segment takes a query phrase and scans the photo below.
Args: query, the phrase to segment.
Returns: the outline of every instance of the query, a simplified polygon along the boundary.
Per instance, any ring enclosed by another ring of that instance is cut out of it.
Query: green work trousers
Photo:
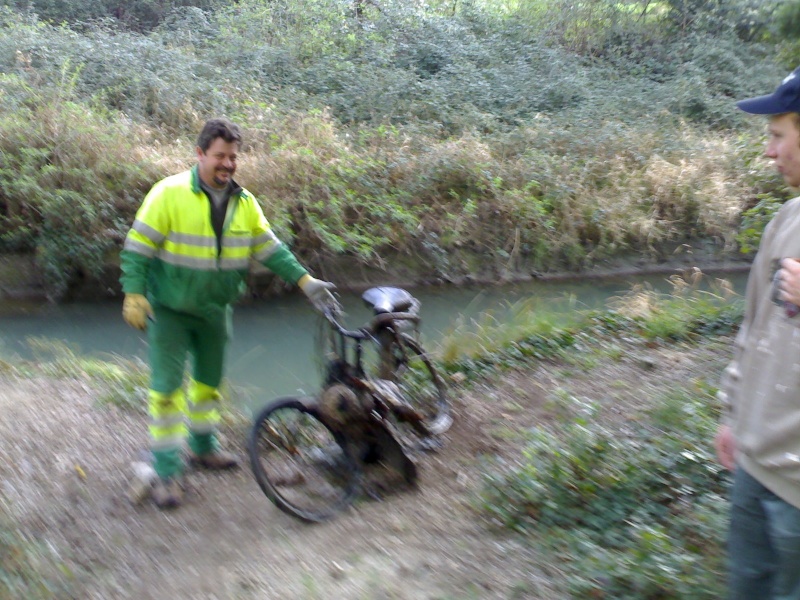
[[[151,374],[149,402],[151,445],[156,473],[164,479],[180,475],[183,467],[180,452],[187,433],[186,420],[189,426],[189,446],[194,453],[200,455],[215,451],[217,447],[215,432],[219,419],[220,394],[217,389],[222,379],[227,345],[230,338],[232,311],[230,307],[211,318],[202,318],[177,312],[159,305],[153,305],[155,320],[148,325],[149,355]],[[187,397],[183,394],[183,382],[187,356],[192,358],[192,368]]]

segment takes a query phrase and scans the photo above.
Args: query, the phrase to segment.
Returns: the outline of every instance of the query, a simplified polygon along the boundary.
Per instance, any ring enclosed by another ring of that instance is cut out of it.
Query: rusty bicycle
[[[377,287],[365,291],[361,297],[373,313],[367,324],[351,331],[342,325],[343,312],[336,301],[325,310],[323,386],[317,395],[278,398],[262,408],[255,418],[247,441],[251,468],[262,491],[281,510],[304,521],[318,522],[329,518],[352,503],[362,489],[363,474],[369,465],[378,465],[395,473],[406,483],[413,486],[417,479],[416,457],[420,451],[436,449],[452,422],[445,383],[419,340],[419,301],[403,288]]]

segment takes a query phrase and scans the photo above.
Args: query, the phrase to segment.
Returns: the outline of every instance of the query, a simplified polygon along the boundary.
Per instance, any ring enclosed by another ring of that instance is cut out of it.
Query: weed
[[[690,269],[687,274],[670,278],[674,289],[669,293],[658,293],[644,286],[636,285],[625,295],[611,299],[607,310],[574,311],[569,316],[565,325],[563,316],[538,310],[536,306],[524,301],[509,307],[509,317],[501,319],[490,313],[481,315],[469,322],[462,320],[440,342],[443,349],[440,353],[445,371],[462,373],[467,379],[479,378],[496,369],[523,365],[534,359],[561,357],[564,365],[560,376],[567,378],[577,369],[591,371],[606,354],[618,361],[624,358],[613,340],[616,335],[637,336],[652,344],[694,340],[699,336],[731,333],[737,328],[743,313],[743,300],[735,296],[728,282],[721,280],[710,281],[699,269]],[[581,345],[606,348],[589,352],[581,352]]]
[[[72,597],[70,589],[70,574],[54,555],[41,542],[27,536],[14,524],[8,506],[0,495],[0,598],[23,598],[33,600],[49,600],[55,598]]]
[[[544,407],[552,421],[514,436],[513,432],[492,430],[490,434],[525,442],[520,460],[485,467],[485,485],[478,499],[479,509],[494,524],[529,534],[530,543],[559,560],[566,592],[577,598],[604,596],[619,598],[713,598],[721,596],[723,584],[723,536],[727,507],[724,499],[730,481],[718,464],[709,446],[720,416],[715,387],[703,378],[677,382],[670,392],[653,400],[648,409],[627,416],[624,425],[615,430],[597,418],[599,407],[594,401],[574,396],[566,387],[554,390]],[[665,344],[732,332],[741,318],[741,302],[730,302],[730,286],[724,282],[710,281],[697,269],[673,279],[673,291],[663,295],[641,286],[613,301],[608,311],[587,311],[566,331],[550,327],[550,336],[530,336],[495,351],[493,357],[471,356],[472,364],[482,364],[484,375],[513,364],[520,366],[544,355],[517,351],[534,340],[537,348],[554,348],[561,363],[591,369],[603,357],[617,361],[623,358],[618,336]],[[484,347],[493,347],[491,327],[480,329]],[[606,345],[606,352],[591,349]],[[562,369],[561,375],[569,378],[569,371]],[[468,377],[479,375],[464,369]]]
[[[0,14],[0,98],[7,109],[0,118],[0,251],[35,253],[50,296],[60,300],[84,281],[110,277],[104,266],[119,249],[141,198],[156,180],[188,165],[199,124],[210,115],[227,114],[241,123],[246,133],[238,178],[260,199],[278,234],[309,262],[343,256],[384,268],[399,257],[421,277],[451,280],[467,274],[501,278],[521,272],[588,268],[625,251],[658,258],[669,248],[698,240],[723,253],[753,248],[771,212],[786,196],[783,184],[760,154],[761,124],[741,117],[731,99],[764,92],[783,74],[764,57],[763,36],[741,34],[766,26],[769,10],[755,10],[747,0],[734,1],[740,11],[705,2],[709,19],[675,20],[686,13],[677,3],[624,3],[602,0],[582,4],[470,2],[464,4],[383,2],[379,10],[366,3],[358,16],[335,0],[304,2],[243,0],[234,4],[167,2],[153,14],[111,26],[78,22],[81,14],[96,14],[85,2],[55,22],[4,6]],[[51,19],[60,10],[51,2],[33,2]],[[135,1],[126,16],[148,4]]]
[[[592,417],[597,408],[560,389],[550,398],[548,412],[557,419],[553,426],[533,428],[516,467],[487,469],[479,506],[491,522],[531,534],[529,541],[562,561],[567,588],[572,597],[589,597],[599,594],[620,598],[715,598],[721,594],[723,579],[723,539],[726,504],[722,498],[730,483],[707,447],[720,417],[714,387],[703,381],[689,381],[653,403],[652,408],[628,418],[623,431],[609,430]]]
[[[320,597],[319,585],[315,576],[307,571],[303,571],[301,578],[301,582],[304,589],[303,599],[307,600],[318,600]]]

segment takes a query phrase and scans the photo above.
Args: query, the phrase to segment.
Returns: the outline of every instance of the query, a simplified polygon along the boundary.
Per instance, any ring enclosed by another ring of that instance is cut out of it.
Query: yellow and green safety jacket
[[[250,260],[254,258],[289,283],[296,283],[306,272],[291,252],[274,234],[258,203],[252,194],[234,183],[220,238],[215,233],[212,225],[210,199],[201,189],[198,169],[196,165],[192,170],[165,178],[154,185],[143,201],[125,241],[121,256],[122,275],[120,279],[124,293],[146,294],[151,302],[177,311],[202,317],[217,316],[244,291]]]

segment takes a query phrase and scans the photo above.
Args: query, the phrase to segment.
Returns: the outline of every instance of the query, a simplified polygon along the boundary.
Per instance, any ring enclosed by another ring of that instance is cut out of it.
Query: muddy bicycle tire
[[[445,383],[436,369],[431,359],[419,343],[410,335],[401,331],[388,345],[388,358],[391,371],[389,378],[398,386],[401,396],[422,418],[422,425],[434,435],[444,434],[451,426],[450,404]]]
[[[311,398],[285,397],[271,402],[262,409],[255,418],[248,440],[248,449],[252,471],[259,486],[266,496],[282,511],[306,522],[319,522],[328,519],[348,506],[356,496],[359,484],[359,471],[343,438],[321,420]]]

